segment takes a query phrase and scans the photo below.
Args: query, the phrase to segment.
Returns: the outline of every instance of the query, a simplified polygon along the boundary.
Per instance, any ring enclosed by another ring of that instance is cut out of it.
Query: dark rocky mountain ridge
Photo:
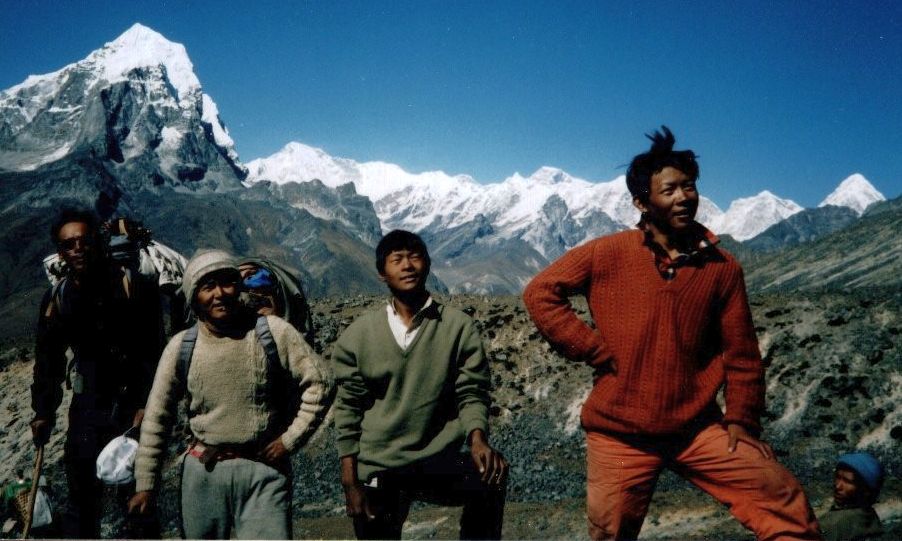
[[[772,251],[809,242],[850,225],[858,219],[858,214],[850,208],[830,205],[811,209],[806,209],[772,226],[755,237],[744,242],[745,246],[753,250],[766,251]]]

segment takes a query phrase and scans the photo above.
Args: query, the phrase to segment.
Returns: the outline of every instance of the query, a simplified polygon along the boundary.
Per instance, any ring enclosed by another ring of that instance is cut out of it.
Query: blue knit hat
[[[866,452],[856,452],[841,455],[837,461],[837,466],[844,466],[856,472],[867,486],[875,493],[879,492],[884,480],[884,469],[880,462],[872,455]]]

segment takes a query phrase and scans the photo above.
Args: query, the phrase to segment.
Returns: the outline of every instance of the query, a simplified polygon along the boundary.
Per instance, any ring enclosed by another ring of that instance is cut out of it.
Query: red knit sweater
[[[750,314],[741,267],[730,254],[718,249],[700,266],[682,266],[673,280],[665,280],[656,268],[654,253],[645,245],[642,231],[632,230],[596,239],[569,251],[533,279],[524,292],[524,302],[538,329],[558,351],[571,359],[586,362],[600,370],[591,393],[583,407],[581,419],[584,429],[636,434],[666,434],[681,431],[714,408],[717,391],[725,384],[726,412],[723,419],[759,431],[759,418],[764,406],[764,368]],[[575,315],[567,297],[577,294],[585,294],[596,329],[592,329]],[[605,373],[605,361],[614,359],[617,373]]]

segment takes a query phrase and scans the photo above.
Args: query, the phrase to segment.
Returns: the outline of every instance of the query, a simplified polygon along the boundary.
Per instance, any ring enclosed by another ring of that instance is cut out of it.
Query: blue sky
[[[0,0],[0,89],[17,84],[30,74],[49,72],[82,58],[138,21],[185,45],[206,92],[215,99],[243,161],[270,155],[293,139],[357,161],[384,160],[414,172],[437,169],[471,175],[481,182],[499,181],[516,171],[526,175],[546,164],[586,179],[609,180],[622,173],[631,156],[647,148],[643,134],[665,123],[676,133],[679,148],[693,148],[701,157],[701,192],[725,208],[731,200],[767,189],[806,206],[816,206],[845,176],[860,171],[888,198],[902,194],[902,2],[568,2],[430,2],[211,2],[191,1],[81,2]]]

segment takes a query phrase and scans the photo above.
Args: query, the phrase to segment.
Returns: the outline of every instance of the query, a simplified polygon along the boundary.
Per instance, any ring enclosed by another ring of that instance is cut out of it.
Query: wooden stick
[[[26,517],[22,535],[22,539],[26,539],[29,537],[33,520],[33,516],[37,492],[39,485],[43,463],[44,453],[44,445],[39,445],[36,450],[35,462],[32,479],[32,484],[30,489],[27,509],[28,513]]]

